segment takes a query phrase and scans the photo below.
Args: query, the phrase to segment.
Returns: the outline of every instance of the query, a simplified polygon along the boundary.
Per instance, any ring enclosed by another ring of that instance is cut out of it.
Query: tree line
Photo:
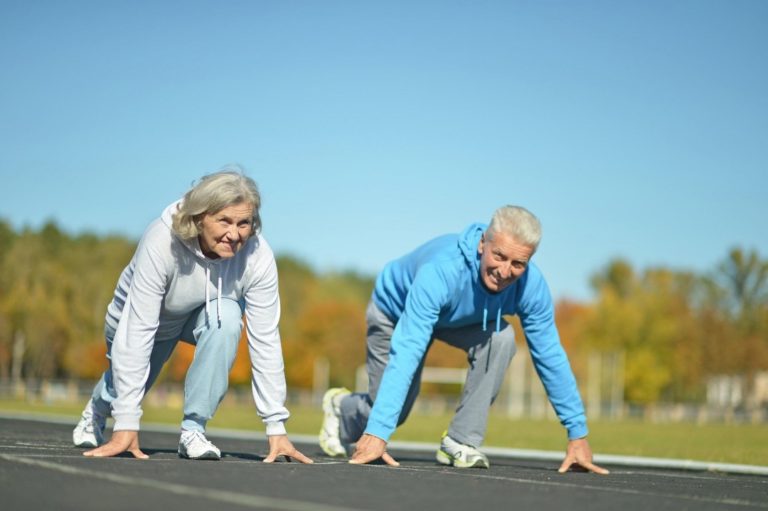
[[[626,401],[643,404],[664,401],[700,402],[705,399],[707,378],[717,375],[751,375],[768,369],[768,263],[756,251],[733,247],[711,271],[702,274],[666,268],[638,269],[621,259],[610,261],[592,275],[593,299],[588,302],[560,301],[556,307],[556,321],[578,378],[584,372],[588,353],[622,353],[625,361],[624,384]],[[52,221],[37,229],[16,230],[0,219],[0,378],[67,379],[95,380],[105,368],[104,316],[118,277],[134,252],[136,242],[120,236],[68,235]],[[292,388],[312,388],[316,360],[328,360],[331,385],[354,386],[355,369],[365,361],[365,309],[375,278],[354,273],[319,273],[297,258],[284,255],[277,257],[282,308],[281,330],[288,382]],[[464,354],[439,342],[430,352],[427,365],[463,367]],[[180,343],[162,378],[181,382],[194,350]],[[243,341],[232,374],[232,384],[248,384],[250,361]],[[515,320],[519,339],[524,339]]]

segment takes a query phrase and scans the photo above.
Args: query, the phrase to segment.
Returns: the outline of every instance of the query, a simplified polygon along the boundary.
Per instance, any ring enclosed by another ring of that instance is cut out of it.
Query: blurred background
[[[281,325],[291,403],[315,404],[327,386],[364,387],[364,310],[378,269],[430,238],[488,219],[496,207],[509,203],[527,206],[543,220],[544,240],[534,260],[542,268],[557,302],[557,322],[592,419],[764,424],[768,418],[768,200],[768,69],[768,3],[757,0],[649,1],[290,1],[0,1],[0,387],[4,396],[47,403],[68,400],[79,403],[105,367],[102,321],[115,284],[145,226],[201,176],[234,162],[259,183],[263,196],[264,234],[277,254],[283,311]],[[495,411],[509,418],[552,418],[519,332],[520,348]],[[462,353],[436,344],[429,356],[421,411],[444,411],[454,406],[465,364]],[[151,399],[177,399],[192,350],[180,345]],[[243,346],[232,374],[233,395],[249,400],[247,355]]]

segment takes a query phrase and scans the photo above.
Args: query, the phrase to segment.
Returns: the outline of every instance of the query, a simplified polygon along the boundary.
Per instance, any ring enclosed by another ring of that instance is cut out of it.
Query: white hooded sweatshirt
[[[244,299],[247,336],[252,370],[252,390],[257,410],[266,426],[267,435],[285,434],[285,421],[290,415],[285,407],[286,387],[281,344],[278,327],[280,312],[277,271],[273,253],[265,239],[259,235],[252,236],[232,258],[212,260],[205,257],[196,238],[184,242],[171,231],[172,217],[180,201],[167,207],[160,218],[151,223],[143,235],[132,259],[120,276],[113,298],[107,309],[106,323],[116,330],[111,351],[112,374],[117,395],[111,406],[115,430],[138,430],[145,385],[148,377],[150,356],[155,340],[178,340],[184,326],[196,309],[204,305],[210,322],[218,321],[218,311],[208,303],[215,298]]]

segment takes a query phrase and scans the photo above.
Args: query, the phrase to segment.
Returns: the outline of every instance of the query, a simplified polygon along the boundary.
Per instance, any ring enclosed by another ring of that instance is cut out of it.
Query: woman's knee
[[[236,301],[228,299],[220,299],[220,306],[215,301],[211,302],[212,310],[216,310],[219,321],[214,327],[220,331],[220,334],[228,338],[234,338],[239,340],[243,325],[243,311],[240,304]]]

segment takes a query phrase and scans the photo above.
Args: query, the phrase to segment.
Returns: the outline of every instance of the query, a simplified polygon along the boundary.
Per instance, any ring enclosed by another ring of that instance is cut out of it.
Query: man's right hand
[[[387,465],[396,467],[400,465],[397,461],[392,458],[386,451],[387,444],[384,440],[369,434],[364,434],[356,444],[356,449],[349,462],[352,464],[366,464],[381,458]]]
[[[113,432],[111,439],[105,444],[101,446],[83,453],[84,456],[91,457],[108,457],[115,456],[124,452],[130,452],[135,458],[142,459],[150,458],[140,450],[138,438],[138,431],[121,430]]]

